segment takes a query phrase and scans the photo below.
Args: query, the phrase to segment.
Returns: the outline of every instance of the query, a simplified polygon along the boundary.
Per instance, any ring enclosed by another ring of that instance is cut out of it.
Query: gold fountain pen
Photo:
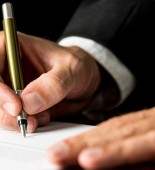
[[[15,92],[19,97],[20,99],[21,93],[24,87],[23,82],[22,72],[21,68],[20,59],[18,42],[17,35],[16,27],[15,22],[14,13],[12,4],[7,2],[7,3],[2,4],[3,25],[3,27],[5,36],[6,50],[8,63],[9,71],[13,89]],[[17,121],[20,128],[21,132],[24,137],[26,136],[27,126],[27,115],[23,109],[22,109],[20,113],[17,118]]]

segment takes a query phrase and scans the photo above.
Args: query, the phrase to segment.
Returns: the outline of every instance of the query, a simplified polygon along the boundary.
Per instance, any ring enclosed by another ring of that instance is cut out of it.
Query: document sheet
[[[48,162],[45,156],[46,151],[49,147],[58,142],[69,137],[71,137],[81,133],[95,127],[87,125],[70,123],[55,122],[51,122],[50,124],[44,127],[42,127],[38,128],[37,133],[27,134],[26,138],[23,138],[23,137],[20,132],[11,131],[2,129],[0,129],[0,170],[58,170],[62,168],[60,167],[59,167]]]

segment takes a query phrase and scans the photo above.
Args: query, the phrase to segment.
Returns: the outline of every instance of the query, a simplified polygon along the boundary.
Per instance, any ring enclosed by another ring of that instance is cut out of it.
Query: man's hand
[[[29,114],[28,121],[28,132],[34,132],[39,125],[44,125],[48,123],[52,117],[65,115],[77,113],[84,109],[88,105],[96,91],[99,85],[100,81],[100,74],[99,69],[97,64],[88,53],[77,47],[62,47],[57,44],[47,40],[24,34],[18,32],[18,37],[20,49],[24,79],[25,84],[25,88],[22,93],[21,96],[22,101],[20,101],[13,91],[10,87],[10,82],[5,54],[5,45],[4,36],[3,32],[0,32],[0,96],[1,94],[0,103],[0,126],[5,128],[14,130],[18,130],[17,122],[15,117],[18,115],[21,109],[21,103],[22,103],[24,110]]]
[[[59,143],[51,147],[47,152],[47,157],[50,162],[61,165],[65,166],[78,164],[85,169],[93,170],[100,169],[115,168],[119,166],[140,163],[144,161],[154,161],[155,159],[155,107],[147,110],[143,110],[118,117],[112,118],[107,121],[103,122],[93,129],[83,133],[75,137],[70,138]]]

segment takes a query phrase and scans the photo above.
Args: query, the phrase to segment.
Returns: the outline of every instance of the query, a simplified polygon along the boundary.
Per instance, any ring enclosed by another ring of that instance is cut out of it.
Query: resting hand
[[[100,169],[115,168],[119,166],[127,165],[131,164],[140,163],[144,161],[154,161],[155,155],[155,112],[155,108],[151,108],[151,109],[135,112],[125,115],[118,117],[112,118],[109,120],[98,125],[97,127],[77,136],[67,139],[57,144],[50,148],[47,152],[47,157],[50,162],[61,165],[65,166],[69,165],[78,164],[85,169],[93,170]]]
[[[38,125],[45,125],[50,121],[50,117],[59,116],[67,114],[71,114],[80,112],[84,108],[86,107],[91,100],[100,82],[100,75],[97,63],[85,52],[81,49],[77,47],[63,47],[56,44],[50,41],[32,36],[26,35],[27,34],[18,33],[19,44],[23,69],[23,72],[25,84],[25,88],[21,94],[23,109],[29,114],[28,123],[28,132],[34,132]],[[0,126],[6,128],[14,130],[18,130],[16,119],[15,117],[19,114],[21,107],[21,102],[11,89],[7,71],[5,53],[4,35],[2,31],[0,34],[0,80],[0,92],[1,96],[0,103]]]

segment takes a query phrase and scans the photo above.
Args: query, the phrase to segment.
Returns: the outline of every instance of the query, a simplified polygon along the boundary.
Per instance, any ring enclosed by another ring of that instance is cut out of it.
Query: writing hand
[[[62,47],[57,44],[47,40],[40,38],[28,35],[22,33],[18,33],[18,37],[20,49],[22,63],[23,75],[25,83],[25,88],[21,94],[23,109],[29,114],[28,123],[28,132],[34,132],[39,125],[44,125],[48,123],[52,117],[65,115],[77,113],[84,109],[88,105],[97,89],[100,82],[100,75],[97,63],[85,52],[81,49],[77,47]],[[0,126],[3,127],[17,130],[16,122],[13,116],[17,116],[21,108],[21,103],[17,97],[9,87],[9,78],[6,76],[5,53],[4,36],[2,31],[0,37],[0,49],[1,53],[0,56],[0,60],[2,61],[0,66],[1,70],[1,93],[2,97],[0,102],[1,102]],[[4,118],[7,117],[7,120]]]

